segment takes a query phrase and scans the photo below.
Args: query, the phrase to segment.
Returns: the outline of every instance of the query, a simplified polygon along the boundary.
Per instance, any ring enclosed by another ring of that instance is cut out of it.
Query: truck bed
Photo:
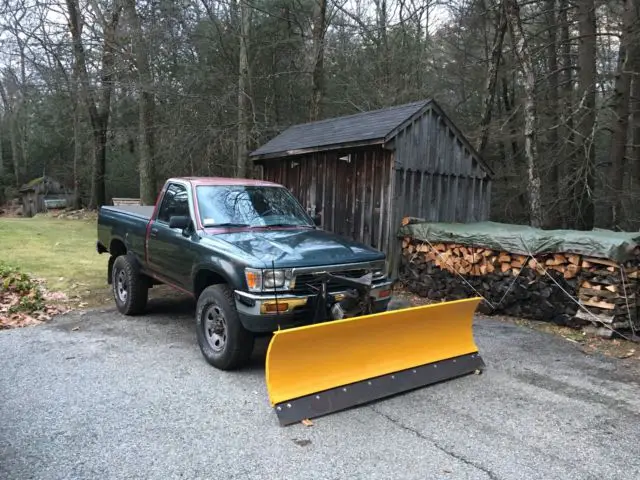
[[[123,213],[141,218],[146,220],[150,219],[153,213],[155,206],[128,205],[123,205],[119,206],[106,206],[102,209],[113,211],[111,212]]]

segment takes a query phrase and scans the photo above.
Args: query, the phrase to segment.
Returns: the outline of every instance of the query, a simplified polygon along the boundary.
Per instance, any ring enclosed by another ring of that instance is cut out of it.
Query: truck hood
[[[257,229],[256,230],[214,234],[210,236],[218,240],[223,240],[234,247],[264,263],[266,267],[271,266],[272,259],[276,267],[284,268],[289,267],[301,267],[381,260],[385,258],[383,253],[375,249],[333,233],[317,229],[271,229],[267,230]]]

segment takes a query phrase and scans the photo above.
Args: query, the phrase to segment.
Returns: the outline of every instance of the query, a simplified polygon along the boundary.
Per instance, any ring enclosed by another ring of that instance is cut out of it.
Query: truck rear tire
[[[148,291],[149,283],[146,277],[140,273],[134,260],[126,255],[120,255],[115,260],[113,264],[112,274],[112,289],[116,305],[119,312],[125,315],[137,315],[144,312],[148,299]]]
[[[254,346],[254,335],[243,327],[236,309],[232,291],[226,285],[218,284],[207,287],[200,295],[197,302],[196,315],[196,332],[198,343],[203,354],[208,363],[221,370],[233,370],[243,367],[249,362]]]

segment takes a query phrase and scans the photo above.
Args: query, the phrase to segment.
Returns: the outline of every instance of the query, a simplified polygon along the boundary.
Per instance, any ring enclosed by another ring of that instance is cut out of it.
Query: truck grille
[[[301,274],[296,277],[293,292],[297,294],[314,294],[318,292],[318,290],[322,283],[320,278],[318,278],[312,274]],[[351,278],[358,278],[367,274],[369,272],[365,269],[357,269],[355,270],[336,271],[331,273],[335,275]],[[333,282],[329,284],[329,290],[337,290],[347,287],[341,282]]]

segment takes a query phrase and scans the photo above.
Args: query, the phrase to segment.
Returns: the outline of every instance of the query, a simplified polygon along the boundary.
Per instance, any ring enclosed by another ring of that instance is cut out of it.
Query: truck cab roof
[[[177,177],[169,178],[167,182],[179,180],[189,182],[192,186],[208,185],[206,186],[227,185],[263,186],[273,186],[282,187],[282,185],[272,182],[255,179],[224,177],[192,177],[187,176],[183,177]]]

